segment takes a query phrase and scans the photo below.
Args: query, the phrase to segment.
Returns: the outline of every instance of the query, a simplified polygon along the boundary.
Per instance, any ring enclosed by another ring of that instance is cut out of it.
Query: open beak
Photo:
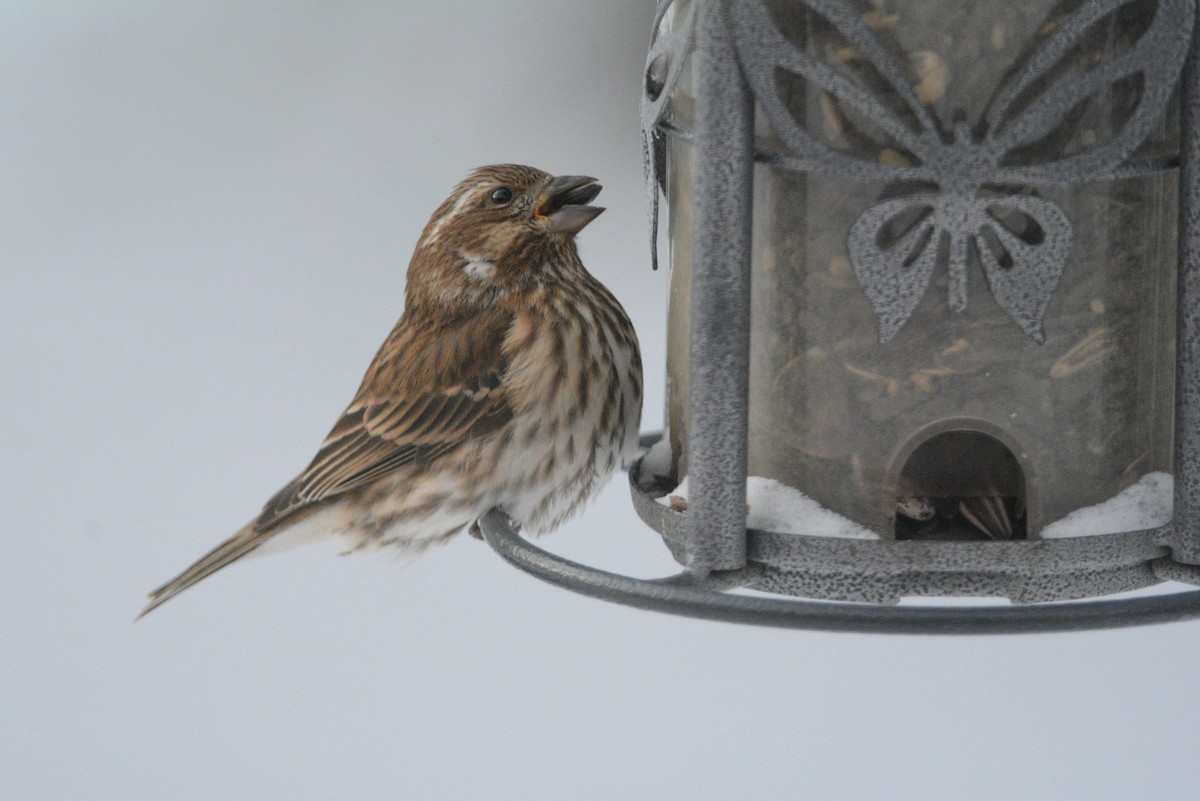
[[[552,179],[539,196],[537,206],[537,215],[549,218],[551,222],[551,230],[575,234],[603,212],[605,208],[586,205],[599,194],[602,188],[593,177],[581,176],[559,176]]]

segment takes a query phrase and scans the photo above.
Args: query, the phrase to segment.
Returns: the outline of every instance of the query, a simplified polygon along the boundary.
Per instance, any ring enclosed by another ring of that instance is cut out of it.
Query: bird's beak
[[[586,205],[599,194],[602,188],[593,177],[581,176],[559,176],[552,179],[543,190],[538,199],[536,210],[537,216],[546,217],[551,221],[551,230],[575,235],[606,209],[599,207]]]

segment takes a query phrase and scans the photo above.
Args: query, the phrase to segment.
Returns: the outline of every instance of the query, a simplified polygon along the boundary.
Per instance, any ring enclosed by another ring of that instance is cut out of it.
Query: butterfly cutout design
[[[879,320],[879,341],[890,341],[912,315],[926,291],[938,264],[947,264],[950,308],[959,313],[967,308],[967,273],[973,251],[999,306],[1035,341],[1044,342],[1043,318],[1070,255],[1073,236],[1070,220],[1053,202],[1030,192],[1043,187],[1067,186],[1085,181],[1139,175],[1175,166],[1176,156],[1127,162],[1161,119],[1183,65],[1196,13],[1196,0],[1088,0],[1066,5],[1000,83],[975,127],[959,121],[946,136],[891,51],[879,41],[859,12],[842,0],[792,0],[831,27],[887,84],[887,98],[834,64],[793,44],[780,30],[764,0],[731,0],[725,4],[744,76],[783,147],[756,151],[756,159],[781,168],[830,174],[849,180],[921,185],[930,189],[886,199],[866,209],[849,230],[847,244],[852,268]],[[805,128],[780,95],[780,74],[797,77],[824,93],[830,102],[867,120],[903,152],[904,158],[871,160],[827,145]],[[1139,82],[1136,104],[1112,134],[1066,155],[1038,160],[1037,145],[1061,127],[1072,111],[1090,98],[1131,81]],[[1151,18],[1128,48],[1061,75],[1055,71],[1095,26],[1129,13]]]

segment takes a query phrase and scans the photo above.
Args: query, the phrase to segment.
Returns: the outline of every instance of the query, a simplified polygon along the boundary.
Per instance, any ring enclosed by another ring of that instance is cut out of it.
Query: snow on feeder
[[[646,72],[643,131],[655,226],[661,186],[669,206],[668,434],[630,474],[635,506],[687,571],[666,582],[636,582],[563,562],[526,544],[501,550],[510,560],[561,584],[615,600],[695,615],[768,624],[889,631],[1009,631],[1127,624],[1200,615],[1200,592],[1102,602],[958,609],[829,604],[719,593],[734,586],[817,599],[890,604],[911,595],[987,595],[1027,603],[1092,597],[1176,579],[1200,584],[1200,170],[1200,95],[1195,0],[1024,0],[1012,3],[933,0],[677,0],[659,5]],[[493,545],[520,543],[495,519]]]

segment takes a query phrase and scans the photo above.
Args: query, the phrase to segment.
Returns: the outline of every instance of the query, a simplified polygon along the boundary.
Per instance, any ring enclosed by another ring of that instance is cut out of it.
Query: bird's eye
[[[512,200],[513,196],[512,190],[507,187],[500,187],[491,194],[490,199],[493,204],[500,205],[506,204]]]

